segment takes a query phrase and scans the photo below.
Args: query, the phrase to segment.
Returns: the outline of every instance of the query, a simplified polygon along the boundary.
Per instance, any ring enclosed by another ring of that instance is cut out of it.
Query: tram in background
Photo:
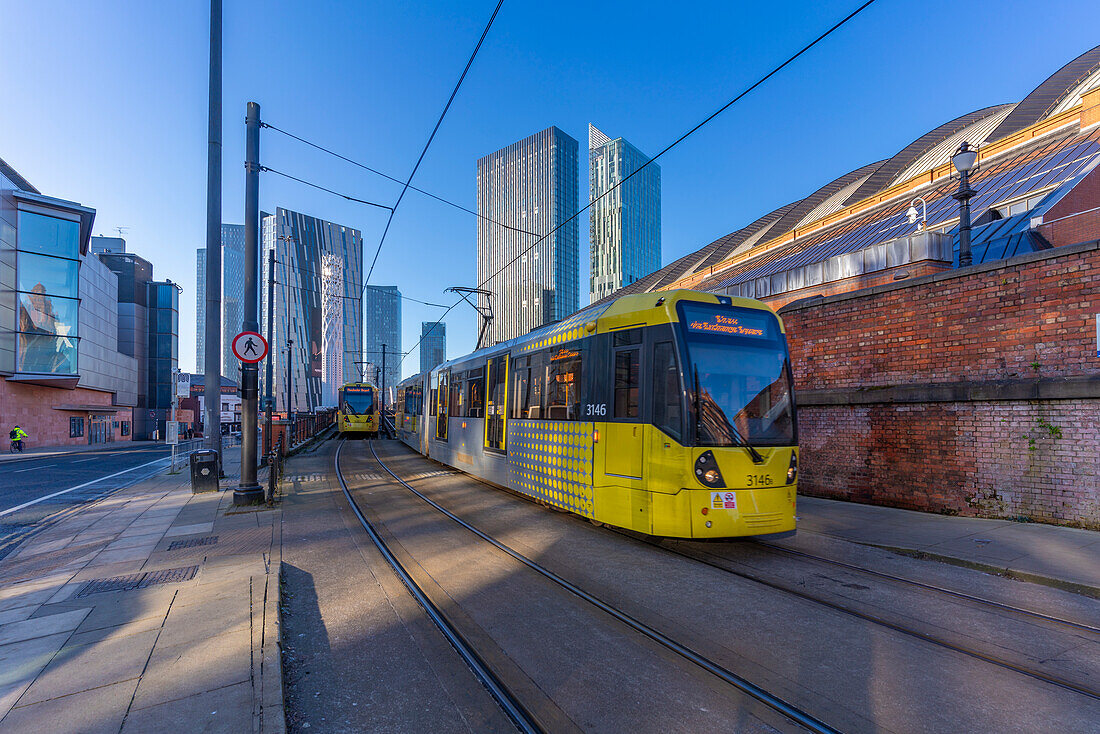
[[[782,320],[760,301],[682,290],[626,296],[583,309],[570,318],[444,364],[398,384],[395,427],[401,440],[433,459],[529,497],[603,523],[657,536],[703,538],[780,534],[794,532],[798,466],[797,423],[789,355]]]
[[[352,435],[362,435],[368,437],[378,437],[380,428],[380,396],[378,388],[371,383],[359,382],[351,382],[343,385],[338,392],[338,429],[341,434]]]

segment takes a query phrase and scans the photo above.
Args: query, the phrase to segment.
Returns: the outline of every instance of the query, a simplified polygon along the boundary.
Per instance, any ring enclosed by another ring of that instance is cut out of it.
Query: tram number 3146
[[[750,487],[769,486],[773,484],[773,479],[770,475],[756,474],[748,474],[746,477],[746,486]]]
[[[605,416],[607,412],[607,404],[586,404],[585,415],[588,416]]]

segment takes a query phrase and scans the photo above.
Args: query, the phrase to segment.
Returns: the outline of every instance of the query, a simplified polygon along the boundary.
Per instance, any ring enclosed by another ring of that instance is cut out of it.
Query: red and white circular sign
[[[237,335],[232,342],[232,349],[235,356],[243,362],[254,363],[263,359],[268,354],[268,345],[263,336],[256,332],[244,331]]]

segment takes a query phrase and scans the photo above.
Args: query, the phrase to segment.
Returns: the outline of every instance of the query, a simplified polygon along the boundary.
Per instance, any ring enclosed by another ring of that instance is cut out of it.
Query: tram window
[[[620,351],[615,354],[614,414],[615,418],[638,418],[638,390],[640,382],[640,349],[630,349]]]
[[[451,383],[450,392],[450,417],[466,417],[465,409],[464,392],[465,384],[459,381],[455,381]]]
[[[653,375],[653,424],[678,440],[681,436],[681,393],[678,367],[672,342],[667,341],[654,344],[652,365]]]
[[[581,384],[582,364],[582,348],[580,342],[573,342],[551,351],[547,387],[546,418],[552,420],[579,420],[580,400],[579,389]]]
[[[484,400],[484,380],[480,369],[471,372],[471,378],[467,384],[467,397],[466,401],[468,416],[478,418],[483,417]]]
[[[614,333],[613,346],[616,347],[640,344],[642,340],[642,328],[635,328]]]

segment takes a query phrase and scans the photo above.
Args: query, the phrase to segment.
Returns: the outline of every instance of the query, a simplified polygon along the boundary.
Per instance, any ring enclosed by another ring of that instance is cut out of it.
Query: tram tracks
[[[589,604],[622,624],[766,706],[787,719],[809,731],[836,734],[837,730],[807,712],[641,621],[570,582],[544,566],[483,532],[422,493],[391,470],[378,456],[373,441],[366,441],[376,464],[396,482],[434,509],[503,553],[575,597]],[[417,601],[487,689],[492,697],[521,731],[546,731],[536,714],[527,708],[485,661],[403,565],[365,515],[343,477],[340,464],[341,441],[336,450],[335,468],[338,481],[353,511],[373,542]]]
[[[789,582],[768,578],[764,573],[733,568],[746,565],[739,561],[693,549],[670,547],[669,542],[623,531],[617,531],[668,553],[689,559],[732,575],[799,598],[832,610],[923,641],[956,653],[962,654],[1095,700],[1100,701],[1100,691],[1086,683],[1071,680],[1004,657],[980,650],[973,646],[950,640],[886,618],[881,615],[858,609],[853,605],[840,603],[802,589]],[[845,563],[757,541],[757,545],[795,557],[802,557],[807,560],[830,564],[961,599],[1029,617],[1050,624],[1062,625],[1087,634],[1100,633],[1100,629],[1084,624],[962,593]]]

